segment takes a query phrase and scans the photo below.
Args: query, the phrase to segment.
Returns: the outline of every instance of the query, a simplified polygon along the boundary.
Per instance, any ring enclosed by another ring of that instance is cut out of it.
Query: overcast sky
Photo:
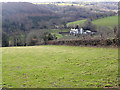
[[[120,1],[118,0],[0,0],[0,2],[51,2],[64,1],[62,2],[71,1]]]

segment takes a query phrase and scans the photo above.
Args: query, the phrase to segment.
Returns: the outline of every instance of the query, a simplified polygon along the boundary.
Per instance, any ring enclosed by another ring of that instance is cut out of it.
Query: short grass
[[[69,29],[42,29],[44,30],[40,29],[33,29],[30,31],[36,32],[34,31],[43,32],[43,31],[47,32],[51,33],[51,34],[56,36],[58,40],[59,39],[64,37],[64,35],[58,33],[61,32],[69,32]]]
[[[111,16],[107,17],[99,19],[92,21],[92,23],[98,26],[107,26],[112,27],[118,25],[118,16]],[[86,20],[85,18],[84,20],[80,20],[68,23],[67,22],[67,26],[74,26],[79,25],[83,25]]]
[[[69,32],[69,30],[67,29],[60,29],[62,30],[58,29],[50,29],[48,31],[53,34],[51,35],[55,35],[57,38],[58,39],[65,37],[64,36],[64,35],[58,33],[61,32]]]
[[[52,46],[38,46],[18,47],[4,47],[3,50],[3,62],[2,66],[3,72],[3,87],[14,88],[50,88],[48,87],[55,88],[86,88],[105,87],[117,87],[117,82],[118,82],[117,78],[118,72],[117,60],[118,54],[117,48],[105,48],[85,47],[64,46],[54,46],[50,45]]]
[[[67,26],[71,26],[75,27],[76,25],[80,25],[85,24],[83,23],[87,20],[85,18],[84,20],[80,20],[68,23],[67,22]]]
[[[96,24],[98,26],[113,26],[118,25],[118,16],[109,16],[111,17],[106,17],[101,19],[95,20],[94,19],[93,24]]]

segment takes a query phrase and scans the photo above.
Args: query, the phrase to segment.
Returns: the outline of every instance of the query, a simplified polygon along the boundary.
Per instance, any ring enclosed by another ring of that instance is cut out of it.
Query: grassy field
[[[67,22],[67,26],[74,26],[75,28],[76,25],[80,25],[85,24],[83,23],[87,20],[86,19],[84,20],[80,20],[68,23]]]
[[[26,87],[33,88],[38,88],[36,87],[43,88],[51,87],[54,88],[58,88],[62,87],[67,88],[73,87],[74,88],[85,88],[106,87],[117,87],[118,66],[117,61],[118,53],[117,48],[105,48],[85,47],[64,46],[29,46],[27,47],[4,47],[3,50],[3,62],[2,66],[3,72],[3,87],[16,88],[28,88]]]
[[[113,26],[118,25],[118,16],[109,16],[111,17],[106,17],[101,19],[95,20],[94,19],[93,24],[96,24],[98,26]]]
[[[62,30],[58,29],[50,29],[48,30],[53,36],[54,34],[57,38],[58,39],[62,38],[63,37],[65,36],[63,35],[58,33],[61,32],[69,32],[69,30],[67,29],[60,29]]]
[[[98,26],[113,26],[118,25],[118,16],[109,16],[111,17],[107,17],[100,19],[99,19],[92,21],[92,23],[97,25]],[[66,25],[70,26],[81,25],[87,20],[80,20],[72,22],[71,22]]]
[[[57,38],[58,39],[59,39],[65,36],[66,35],[59,34],[59,32],[69,32],[69,29],[32,29],[31,31],[35,32],[39,31],[37,32],[47,32],[51,33],[51,34],[56,36]]]

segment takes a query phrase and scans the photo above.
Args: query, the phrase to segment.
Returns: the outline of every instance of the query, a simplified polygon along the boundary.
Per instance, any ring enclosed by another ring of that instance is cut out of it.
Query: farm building
[[[80,34],[94,34],[98,31],[93,31],[89,29],[85,28],[80,27],[82,28],[77,27],[75,28],[71,28],[70,30],[70,34],[75,34],[73,35]]]

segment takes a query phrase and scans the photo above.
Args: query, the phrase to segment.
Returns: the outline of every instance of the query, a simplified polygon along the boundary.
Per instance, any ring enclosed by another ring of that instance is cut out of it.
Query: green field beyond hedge
[[[100,18],[102,19],[93,20],[92,23],[98,26],[113,26],[118,25],[118,16],[108,16],[110,17]],[[68,23],[67,26],[74,26],[79,25],[83,25],[86,20],[87,19],[83,20],[80,20]]]
[[[3,47],[3,75],[3,87],[16,88],[28,88],[26,87],[33,88],[47,88],[51,87],[62,88],[85,88],[106,87],[118,87],[117,84],[118,68],[117,63],[118,53],[117,48],[102,48],[84,47],[64,46],[30,46],[26,47]]]
[[[118,16],[109,16],[111,17],[106,17],[101,19],[95,20],[94,19],[93,24],[96,24],[98,26],[113,26],[118,25]]]
[[[75,27],[77,25],[83,25],[86,20],[85,18],[84,20],[80,20],[72,22],[67,23],[67,26],[74,26]]]

